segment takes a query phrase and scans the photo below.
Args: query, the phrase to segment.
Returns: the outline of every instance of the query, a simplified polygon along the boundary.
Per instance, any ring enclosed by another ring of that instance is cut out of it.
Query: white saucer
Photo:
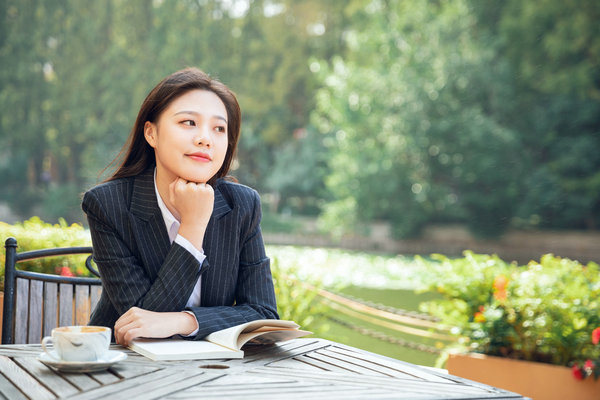
[[[56,352],[53,350],[49,352],[53,355],[52,356],[45,352],[42,353],[36,358],[41,362],[60,371],[67,372],[81,372],[79,373],[95,372],[104,370],[116,363],[125,360],[128,356],[123,352],[113,350],[109,350],[104,357],[96,361],[62,361],[57,360],[58,356]]]

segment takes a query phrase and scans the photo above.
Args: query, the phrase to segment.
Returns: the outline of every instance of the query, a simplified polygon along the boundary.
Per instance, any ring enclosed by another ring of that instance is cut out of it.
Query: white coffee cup
[[[44,337],[42,341],[42,347],[50,357],[56,358],[55,354],[58,356],[57,361],[99,361],[108,352],[111,336],[111,329],[107,327],[97,326],[68,326],[64,327],[59,327],[52,330],[52,336]],[[55,353],[51,351],[46,346],[52,342]]]

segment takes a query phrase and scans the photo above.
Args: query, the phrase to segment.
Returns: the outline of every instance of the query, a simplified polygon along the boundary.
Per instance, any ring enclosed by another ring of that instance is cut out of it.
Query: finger
[[[127,347],[128,346],[129,346],[133,340],[144,335],[141,328],[132,328],[127,331],[123,337],[123,341]]]
[[[171,203],[174,203],[177,196],[177,195],[182,193],[185,189],[186,184],[187,182],[180,178],[178,178],[172,182],[169,186],[170,190],[169,191],[169,195]]]
[[[115,339],[115,340],[118,344],[122,344],[123,340],[122,341],[123,336],[127,329],[128,324],[121,323],[120,326],[115,325],[114,333]]]
[[[125,339],[128,333],[132,330],[138,329],[139,327],[138,325],[133,322],[123,326],[116,332],[115,333],[115,339],[118,344],[124,345],[128,345],[128,343],[126,339]]]
[[[127,311],[119,317],[115,324],[115,329],[119,328],[127,324],[132,320],[134,313],[134,306]]]
[[[122,337],[126,331],[128,326],[134,323],[138,308],[136,307],[132,307],[121,316],[116,322],[114,328],[114,333],[116,342],[118,343],[122,342]]]

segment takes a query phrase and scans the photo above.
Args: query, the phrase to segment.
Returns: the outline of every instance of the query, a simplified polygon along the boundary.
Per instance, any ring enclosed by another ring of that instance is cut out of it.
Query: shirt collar
[[[177,234],[180,224],[180,223],[173,215],[169,210],[161,197],[157,187],[156,180],[156,167],[154,173],[154,187],[159,208],[161,212],[169,237],[170,241],[173,242]]]

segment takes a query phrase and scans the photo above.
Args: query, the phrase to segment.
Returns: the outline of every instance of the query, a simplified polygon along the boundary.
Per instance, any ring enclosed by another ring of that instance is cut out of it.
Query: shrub
[[[277,301],[278,311],[280,318],[286,320],[292,320],[299,324],[302,328],[311,331],[317,335],[325,332],[328,326],[324,318],[328,308],[323,303],[318,295],[318,291],[321,287],[321,283],[314,279],[310,283],[301,281],[297,273],[297,268],[293,267],[282,268],[277,258],[273,258],[271,265],[275,292]]]
[[[58,224],[48,224],[37,217],[33,217],[28,220],[12,225],[0,221],[0,238],[4,241],[10,237],[17,238],[18,252],[57,247],[91,246],[91,236],[80,224],[67,225],[64,219],[60,219]],[[18,263],[19,269],[53,274],[68,273],[67,270],[74,275],[81,276],[87,276],[91,275],[85,266],[86,255],[53,257]],[[4,288],[5,251],[0,251],[0,291]]]
[[[544,255],[538,263],[533,261],[524,266],[504,262],[496,256],[482,255],[465,252],[464,258],[452,260],[439,254],[431,258],[435,261],[420,260],[423,266],[435,274],[437,280],[426,285],[426,289],[442,293],[443,299],[430,301],[422,305],[422,310],[441,318],[444,323],[456,326],[455,333],[461,337],[460,347],[465,350],[498,356],[568,366],[577,360],[596,359],[600,350],[589,341],[593,329],[600,326],[600,267],[595,263],[583,264],[551,255]]]

